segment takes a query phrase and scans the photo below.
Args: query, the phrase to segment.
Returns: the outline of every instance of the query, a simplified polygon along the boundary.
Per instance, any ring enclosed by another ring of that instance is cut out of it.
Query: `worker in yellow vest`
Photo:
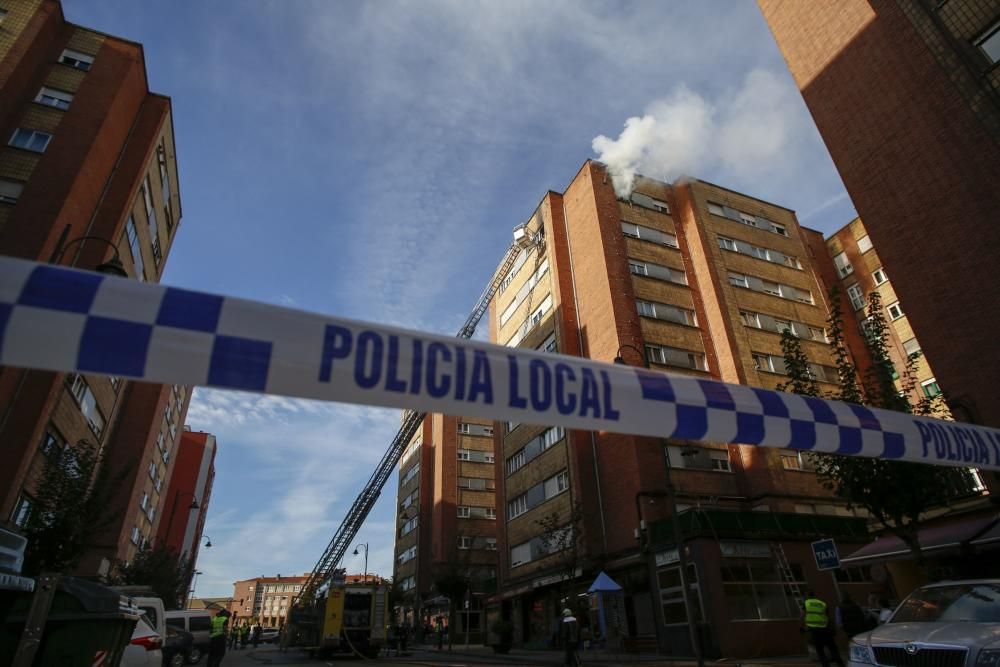
[[[225,654],[227,627],[230,615],[228,611],[224,609],[211,619],[210,636],[210,643],[207,663],[207,667],[219,667]]]
[[[809,590],[804,601],[804,624],[821,663],[822,667],[828,667],[830,659],[838,665],[844,667],[844,663],[835,642],[835,634],[830,622],[827,604],[816,597],[814,591]],[[825,651],[830,650],[829,660]]]

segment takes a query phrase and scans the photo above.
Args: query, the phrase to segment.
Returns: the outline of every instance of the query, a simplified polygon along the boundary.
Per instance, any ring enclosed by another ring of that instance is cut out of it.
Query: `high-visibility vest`
[[[827,605],[822,600],[812,598],[804,600],[805,614],[805,625],[809,628],[826,628],[828,625],[828,618],[826,614]]]
[[[212,618],[211,623],[210,637],[225,636],[225,627],[228,617],[219,615]]]

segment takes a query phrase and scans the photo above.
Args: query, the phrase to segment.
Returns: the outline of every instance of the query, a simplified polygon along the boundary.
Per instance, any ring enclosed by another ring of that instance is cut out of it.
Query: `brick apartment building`
[[[0,150],[0,254],[92,269],[118,256],[131,278],[158,282],[182,217],[170,99],[149,90],[141,45],[67,22],[57,0],[4,0],[0,39]],[[138,547],[153,536],[163,509],[163,487],[171,474],[171,458],[191,394],[186,388],[125,381],[115,378],[4,368],[0,370],[0,436],[5,444],[4,465],[0,470],[0,518],[21,525],[32,508],[33,483],[47,458],[84,439],[100,446],[116,469],[129,470],[114,504],[116,522],[80,567],[85,574],[106,572],[113,559],[130,559]]]
[[[946,389],[955,419],[1000,426],[1000,387],[991,379],[1000,375],[1000,355],[994,354],[994,330],[999,324],[1000,283],[982,278],[991,274],[1000,253],[1000,228],[995,224],[1000,201],[1000,14],[996,0],[855,0],[812,2],[757,0],[764,15],[889,276],[922,349],[934,364],[935,379]]]
[[[803,652],[799,610],[789,584],[812,588],[831,601],[836,595],[830,575],[816,571],[809,542],[832,536],[846,552],[868,543],[866,522],[821,487],[805,460],[795,452],[726,444],[670,442],[650,438],[506,422],[497,434],[496,501],[503,510],[498,527],[498,593],[490,599],[489,616],[512,620],[517,643],[541,646],[550,640],[559,611],[566,606],[582,611],[579,596],[602,569],[625,590],[623,635],[657,636],[666,651],[691,655],[679,561],[679,545],[689,562],[687,577],[698,632],[708,655],[744,656]],[[564,193],[547,192],[527,225],[543,242],[519,257],[490,306],[490,340],[502,344],[634,365],[772,389],[786,380],[779,333],[787,327],[796,332],[821,384],[832,390],[836,376],[825,330],[828,305],[807,237],[791,210],[705,182],[687,179],[672,185],[641,178],[630,200],[618,200],[602,165],[587,161]],[[841,590],[861,599],[875,586],[866,570],[842,572]],[[674,539],[669,518],[667,461],[672,472],[683,545]],[[778,570],[783,560],[789,564],[787,577]]]
[[[214,464],[217,447],[216,437],[209,433],[192,431],[186,426],[181,435],[168,488],[164,495],[164,516],[158,526],[157,543],[169,545],[173,550],[195,563],[202,543],[203,530],[215,476]]]
[[[860,218],[859,217],[833,234],[825,241],[836,272],[837,284],[842,295],[843,307],[851,310],[863,334],[867,310],[867,295],[874,291],[879,291],[885,312],[884,316],[889,326],[888,341],[891,360],[897,369],[903,369],[911,355],[915,355],[915,372],[917,384],[910,398],[913,403],[923,397],[933,397],[941,395],[942,391],[927,356],[923,354],[921,345],[915,334],[907,316],[908,308],[898,297],[888,274]],[[942,406],[941,418],[950,416],[946,406]],[[903,390],[900,378],[897,382],[898,389]]]
[[[435,586],[435,579],[444,576],[458,576],[470,581],[469,608],[464,610],[463,601],[455,601],[457,630],[463,638],[468,630],[469,641],[482,641],[484,596],[495,587],[497,558],[494,441],[493,423],[480,419],[428,414],[401,457],[397,498],[397,526],[395,548],[394,577],[405,597],[397,608],[398,621],[422,628],[438,616],[448,617],[449,601]]]

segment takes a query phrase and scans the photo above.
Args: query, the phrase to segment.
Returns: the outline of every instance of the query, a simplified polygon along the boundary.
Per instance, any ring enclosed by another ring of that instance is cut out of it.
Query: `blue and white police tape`
[[[0,258],[0,364],[57,371],[115,375],[154,382],[195,385],[531,423],[658,437],[736,443],[1000,470],[1000,431],[738,385],[417,332],[307,313],[280,307],[9,258]]]

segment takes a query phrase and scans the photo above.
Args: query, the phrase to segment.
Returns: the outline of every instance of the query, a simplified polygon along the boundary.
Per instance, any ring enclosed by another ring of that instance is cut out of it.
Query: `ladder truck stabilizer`
[[[406,447],[422,423],[427,413],[408,410],[404,413],[401,426],[375,470],[351,506],[346,516],[302,587],[290,610],[288,636],[292,644],[315,646],[320,644],[326,597],[320,595],[328,586],[336,568],[374,506]],[[479,323],[488,310],[490,302],[498,290],[501,282],[510,270],[521,252],[542,245],[543,239],[540,230],[533,234],[524,223],[513,229],[514,240],[505,253],[499,267],[477,301],[475,306],[455,337],[469,340],[474,334]]]

